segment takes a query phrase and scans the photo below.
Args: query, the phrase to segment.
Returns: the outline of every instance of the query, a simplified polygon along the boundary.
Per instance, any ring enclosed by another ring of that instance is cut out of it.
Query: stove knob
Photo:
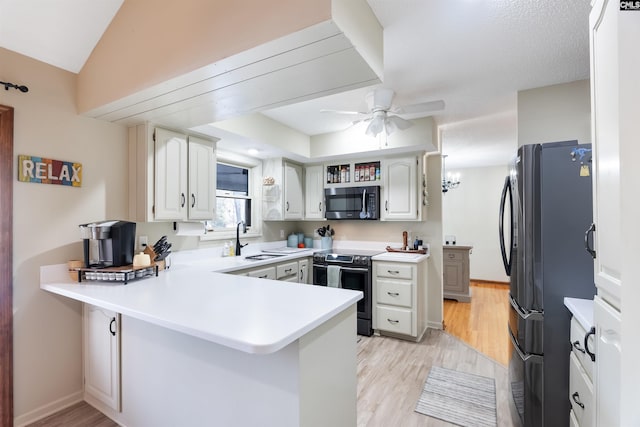
[[[356,264],[363,264],[364,262],[364,258],[360,256],[356,256],[355,259]]]

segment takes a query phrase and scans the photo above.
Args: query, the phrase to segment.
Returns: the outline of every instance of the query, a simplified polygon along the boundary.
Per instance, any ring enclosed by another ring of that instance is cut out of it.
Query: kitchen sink
[[[246,255],[245,260],[259,261],[257,260],[267,260],[284,256],[283,254],[258,254],[256,255],[247,256]]]

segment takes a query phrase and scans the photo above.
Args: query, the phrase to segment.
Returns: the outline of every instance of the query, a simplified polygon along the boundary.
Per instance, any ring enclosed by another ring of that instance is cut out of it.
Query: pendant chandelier
[[[460,174],[456,173],[457,174],[447,173],[446,171],[445,160],[448,155],[442,155],[442,192],[447,193],[450,189],[454,189],[458,187],[460,183]]]

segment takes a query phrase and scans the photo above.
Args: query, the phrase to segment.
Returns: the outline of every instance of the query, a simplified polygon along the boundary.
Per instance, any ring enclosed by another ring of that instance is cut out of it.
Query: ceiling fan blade
[[[437,100],[439,101],[434,101],[412,104],[406,105],[399,107],[392,111],[396,114],[412,114],[428,112],[440,111],[445,108],[445,104],[443,100]]]
[[[351,111],[342,110],[322,109],[321,108],[320,112],[327,113],[331,113],[349,115],[366,115],[369,113],[365,112]]]
[[[373,93],[373,98],[370,110],[380,109],[383,110],[388,110],[391,108],[394,95],[394,91],[390,89],[384,88],[377,88]]]

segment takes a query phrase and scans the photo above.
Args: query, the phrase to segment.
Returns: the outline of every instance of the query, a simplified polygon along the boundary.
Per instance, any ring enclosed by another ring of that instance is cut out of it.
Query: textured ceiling
[[[395,104],[399,105],[443,99],[446,109],[433,115],[440,128],[448,167],[484,166],[502,163],[513,154],[516,144],[516,91],[589,78],[588,27],[589,0],[446,0],[367,0],[384,29],[384,86],[396,90]],[[124,0],[0,0],[0,46],[74,72],[79,70]],[[341,130],[348,127],[352,118],[319,111],[325,109],[366,111],[365,97],[371,87],[263,112],[268,116],[309,135]]]

